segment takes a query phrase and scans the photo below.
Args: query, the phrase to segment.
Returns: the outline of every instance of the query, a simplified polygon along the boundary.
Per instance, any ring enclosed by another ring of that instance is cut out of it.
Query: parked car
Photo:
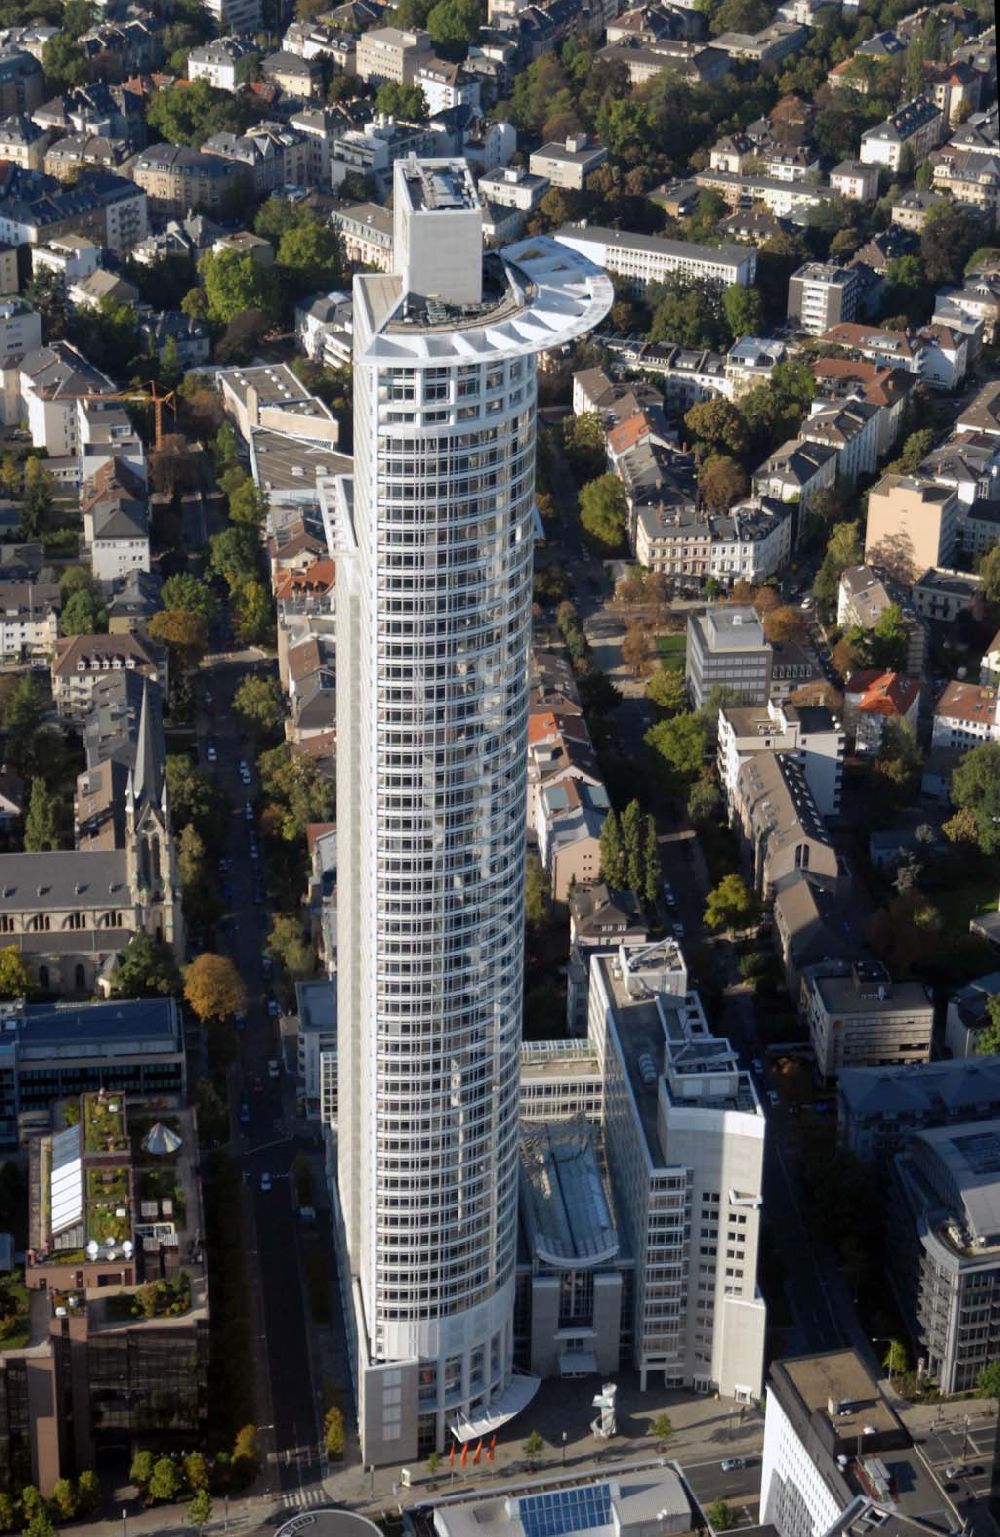
[[[270,1059],[267,1064],[268,1076],[271,1080],[275,1080],[279,1078],[280,1074],[280,1065],[278,1059]]]
[[[207,761],[211,764],[217,763],[217,751],[214,742],[209,741],[207,745],[206,752]]]
[[[765,1070],[763,1061],[759,1058],[753,1058],[751,1064],[752,1070],[755,1075],[762,1076]]]
[[[242,1126],[248,1125],[250,1120],[250,1113],[249,1104],[244,1100],[241,1104],[239,1114],[239,1119]]]
[[[260,1175],[260,1191],[267,1192],[271,1190],[272,1186],[271,1175],[266,1171],[262,1171]]]
[[[734,1458],[726,1458],[721,1463],[721,1471],[726,1473],[744,1469],[746,1466],[746,1459],[742,1457],[736,1457]]]
[[[254,811],[252,802],[248,800],[245,804],[245,812],[244,810],[245,820],[249,823],[253,822],[254,815]]]
[[[767,1099],[769,1104],[773,1107],[780,1105],[780,1097],[777,1091],[770,1087],[767,1091]]]

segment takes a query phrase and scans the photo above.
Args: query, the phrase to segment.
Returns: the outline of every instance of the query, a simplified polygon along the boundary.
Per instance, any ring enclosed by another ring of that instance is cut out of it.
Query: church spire
[[[138,807],[147,804],[158,807],[160,803],[162,787],[160,767],[155,751],[148,680],[144,680],[134,767],[132,772],[134,796]]]

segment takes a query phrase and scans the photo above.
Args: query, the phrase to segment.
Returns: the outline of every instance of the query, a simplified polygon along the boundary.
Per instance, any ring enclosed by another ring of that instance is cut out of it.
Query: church
[[[39,991],[70,997],[90,996],[106,991],[117,960],[135,933],[146,932],[169,945],[180,963],[184,958],[184,937],[177,861],[164,768],[164,746],[159,712],[153,701],[157,685],[143,678],[131,762],[107,759],[80,776],[77,800],[78,845],[74,850],[0,855],[0,948],[15,947],[20,952]],[[102,782],[108,794],[107,817],[96,816],[93,792]],[[88,804],[87,822],[80,823],[81,800]],[[102,835],[94,836],[93,820],[101,821]]]

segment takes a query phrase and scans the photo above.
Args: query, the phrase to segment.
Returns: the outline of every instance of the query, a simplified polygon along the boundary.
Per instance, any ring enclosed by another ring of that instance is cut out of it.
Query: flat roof
[[[933,1014],[933,1005],[922,985],[917,982],[897,982],[887,985],[884,996],[859,993],[852,976],[814,976],[814,984],[829,1012],[841,1014],[860,1014],[912,1012],[916,1010],[926,1011],[929,1027]]]

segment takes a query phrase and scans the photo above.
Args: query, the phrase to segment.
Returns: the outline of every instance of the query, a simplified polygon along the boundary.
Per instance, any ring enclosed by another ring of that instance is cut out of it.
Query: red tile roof
[[[846,683],[846,693],[859,711],[891,717],[906,717],[919,696],[920,680],[895,672],[870,669],[853,673]]]

